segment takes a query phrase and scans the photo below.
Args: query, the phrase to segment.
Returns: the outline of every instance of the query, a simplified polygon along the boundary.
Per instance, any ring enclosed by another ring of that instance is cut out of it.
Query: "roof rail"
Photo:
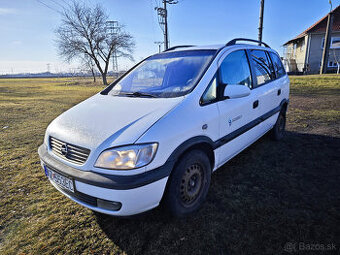
[[[163,51],[165,52],[177,49],[177,48],[181,48],[192,47],[196,45],[177,45],[179,46],[174,46],[169,48]]]
[[[263,44],[265,47],[269,48],[271,47],[267,44],[261,41],[251,39],[241,38],[236,38],[232,40],[227,43],[226,46],[228,46],[235,45],[237,41],[242,41],[255,42],[261,44],[259,45]]]

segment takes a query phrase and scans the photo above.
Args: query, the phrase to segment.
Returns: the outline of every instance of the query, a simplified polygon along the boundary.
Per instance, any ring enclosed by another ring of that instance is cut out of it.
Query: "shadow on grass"
[[[98,224],[113,242],[129,254],[157,254],[161,253],[202,254],[210,253],[227,254],[286,254],[285,245],[288,241],[294,244],[297,252],[299,243],[310,244],[334,244],[339,250],[340,220],[340,174],[339,170],[340,162],[340,139],[326,136],[287,132],[285,139],[279,142],[272,141],[266,136],[226,164],[213,175],[210,189],[207,200],[200,211],[190,217],[182,219],[174,219],[165,214],[160,207],[143,215],[130,218],[117,218],[96,214]]]

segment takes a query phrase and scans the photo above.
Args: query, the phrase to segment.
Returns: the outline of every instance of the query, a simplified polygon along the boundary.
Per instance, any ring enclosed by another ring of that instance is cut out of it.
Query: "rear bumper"
[[[73,193],[62,188],[55,183],[51,182],[54,187],[66,196],[78,203],[92,210],[111,215],[126,216],[140,213],[151,209],[159,205],[164,192],[168,177],[171,171],[171,163],[168,163],[161,167],[142,174],[130,176],[122,176],[102,174],[91,172],[82,171],[78,169],[65,165],[48,154],[46,147],[43,144],[38,151],[43,168],[45,166],[54,171],[74,180],[75,192]],[[118,202],[123,206],[118,210],[110,210],[100,207],[97,203],[98,199],[107,201]]]

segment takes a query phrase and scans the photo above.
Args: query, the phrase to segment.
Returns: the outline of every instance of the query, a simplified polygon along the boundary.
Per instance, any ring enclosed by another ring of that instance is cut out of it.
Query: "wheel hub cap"
[[[203,171],[201,166],[197,164],[192,164],[194,165],[189,166],[186,170],[182,177],[180,191],[181,195],[181,199],[184,204],[187,205],[191,204],[198,196],[201,190],[203,182]]]

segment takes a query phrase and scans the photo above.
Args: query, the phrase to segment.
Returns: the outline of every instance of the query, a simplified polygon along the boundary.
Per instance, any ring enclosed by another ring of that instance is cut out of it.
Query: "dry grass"
[[[39,254],[46,253],[75,254],[79,253],[92,254],[117,254],[121,253],[134,254],[182,253],[189,254],[285,254],[284,246],[286,242],[299,243],[335,244],[339,250],[340,220],[340,175],[339,171],[340,139],[339,125],[340,121],[340,76],[323,76],[291,77],[292,85],[291,103],[288,114],[288,134],[282,142],[274,142],[265,137],[232,160],[213,175],[212,184],[206,203],[198,213],[186,219],[173,219],[163,214],[160,208],[142,216],[128,219],[116,218],[95,214],[64,197],[48,183],[40,166],[37,151],[38,146],[42,143],[44,132],[49,122],[65,110],[102,89],[99,85],[91,86],[89,79],[77,81],[66,79],[0,79],[0,223],[0,254]]]

